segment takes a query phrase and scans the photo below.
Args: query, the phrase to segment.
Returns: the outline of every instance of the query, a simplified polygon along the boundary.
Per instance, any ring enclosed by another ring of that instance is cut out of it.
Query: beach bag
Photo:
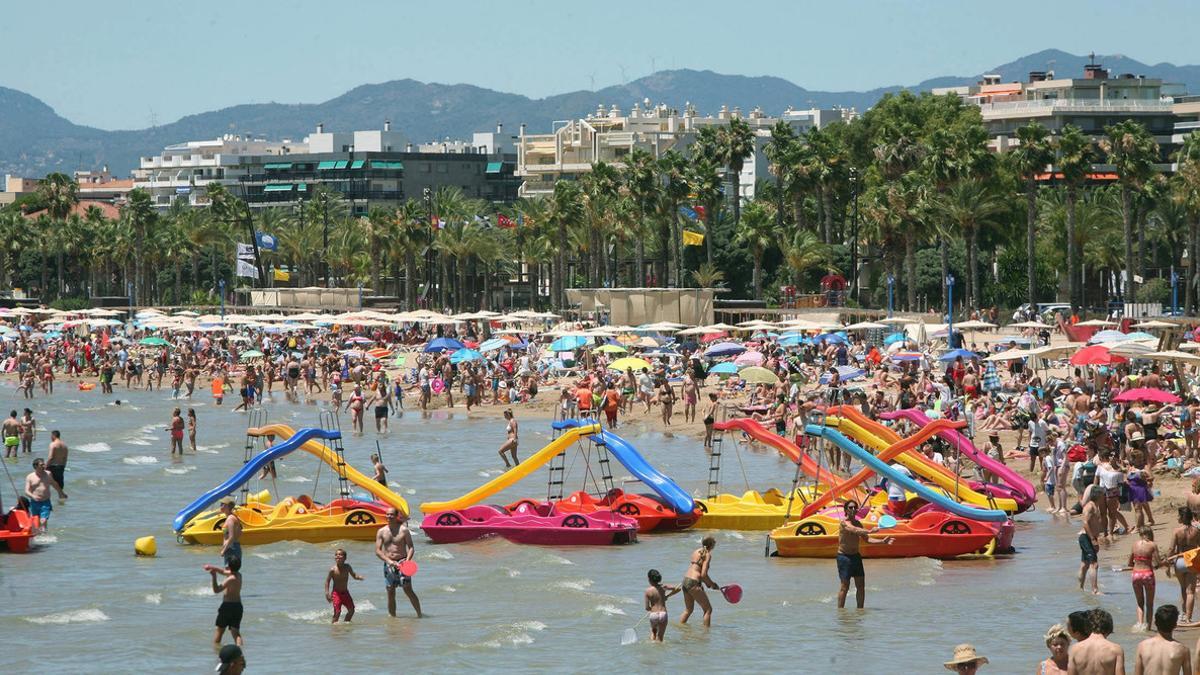
[[[1087,452],[1086,447],[1081,444],[1075,444],[1068,450],[1067,459],[1072,462],[1077,462],[1086,461],[1087,457]]]

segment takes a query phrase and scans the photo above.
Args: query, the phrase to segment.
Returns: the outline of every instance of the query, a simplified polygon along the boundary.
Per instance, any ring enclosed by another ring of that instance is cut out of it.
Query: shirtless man
[[[384,563],[384,572],[388,601],[389,616],[396,617],[396,603],[395,590],[397,586],[401,586],[417,614],[418,619],[422,617],[419,599],[413,590],[411,579],[400,572],[401,563],[411,560],[415,554],[411,533],[407,525],[408,515],[402,514],[394,507],[390,507],[387,512],[387,524],[377,532],[375,554]]]
[[[65,477],[64,473],[68,457],[68,447],[61,439],[60,431],[54,429],[51,433],[51,441],[49,445],[46,461],[46,465],[48,470],[60,487],[65,486]]]
[[[1092,573],[1092,590],[1093,594],[1099,595],[1098,582],[1098,541],[1102,531],[1102,517],[1097,503],[1099,496],[1104,492],[1097,486],[1093,485],[1086,488],[1083,497],[1084,506],[1081,514],[1082,528],[1078,535],[1078,539],[1081,550],[1081,565],[1079,575],[1079,588],[1083,590],[1089,568]]]
[[[21,425],[16,410],[12,410],[9,417],[4,420],[0,425],[0,435],[2,435],[5,448],[5,457],[17,457],[21,440]]]
[[[1123,649],[1117,644],[1107,639],[1113,629],[1112,616],[1105,610],[1096,608],[1089,611],[1090,635],[1072,648],[1069,655],[1068,675],[1113,675],[1125,673]]]
[[[242,554],[240,539],[243,527],[242,523],[234,511],[236,502],[232,496],[226,496],[220,500],[220,513],[225,516],[223,527],[224,532],[223,543],[220,554],[228,568],[232,560],[236,559],[240,561]]]
[[[351,577],[357,580],[363,580],[346,561],[347,555],[345,549],[339,548],[335,552],[335,562],[329,571],[325,583],[325,598],[333,605],[333,623],[337,623],[340,618],[342,607],[346,608],[347,612],[345,622],[350,623],[355,611],[355,606],[348,588],[348,582]]]
[[[1168,555],[1173,557],[1200,546],[1200,528],[1195,527],[1194,518],[1194,512],[1185,506],[1178,509],[1178,519],[1180,524],[1173,533],[1171,546]],[[1187,566],[1181,566],[1175,565],[1174,571],[1180,586],[1181,596],[1181,605],[1184,617],[1183,625],[1192,625],[1197,579],[1196,573]],[[1187,503],[1191,504],[1195,494],[1190,494]]]
[[[870,529],[863,528],[857,517],[859,506],[853,499],[844,504],[844,518],[839,529],[839,541],[836,559],[840,583],[838,595],[838,609],[844,608],[851,579],[853,579],[856,587],[856,604],[858,609],[863,609],[865,602],[865,573],[860,552],[860,542],[865,540],[869,543],[890,545],[895,538],[876,539],[869,536],[879,531],[878,527]]]
[[[389,430],[388,421],[391,405],[391,392],[385,382],[381,382],[376,385],[367,407],[374,406],[374,414],[377,433],[387,433]]]
[[[1158,634],[1139,643],[1136,652],[1134,675],[1155,675],[1159,674],[1172,675],[1191,675],[1192,670],[1189,649],[1173,638],[1173,632],[1177,624],[1179,609],[1173,605],[1163,605],[1158,608],[1154,615],[1154,623]]]
[[[237,646],[243,646],[243,640],[240,630],[244,610],[240,597],[240,592],[242,588],[242,577],[240,573],[241,559],[235,559],[224,570],[208,563],[202,567],[211,574],[213,593],[223,593],[222,602],[218,610],[215,626],[214,641],[214,646],[220,646],[225,630],[228,629]],[[225,575],[225,580],[219,584],[217,578],[218,573]]]
[[[45,533],[52,508],[50,493],[51,487],[56,491],[60,499],[64,499],[68,497],[54,478],[45,468],[45,461],[40,458],[33,460],[32,466],[34,470],[26,476],[24,488],[25,495],[30,501],[29,514],[40,518],[40,531]]]

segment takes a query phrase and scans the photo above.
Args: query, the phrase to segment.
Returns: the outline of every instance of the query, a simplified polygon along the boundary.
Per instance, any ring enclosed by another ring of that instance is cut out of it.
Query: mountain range
[[[601,104],[626,109],[646,99],[681,109],[689,101],[702,114],[715,114],[722,105],[750,110],[757,106],[769,114],[778,114],[790,106],[800,109],[842,107],[864,111],[885,94],[907,88],[915,91],[974,83],[983,75],[938,77],[907,86],[898,85],[863,91],[811,91],[779,77],[730,75],[686,69],[661,71],[625,84],[592,91],[580,90],[539,99],[463,84],[426,83],[408,79],[359,86],[331,100],[313,104],[247,104],[185,116],[177,121],[147,129],[108,131],[74,124],[32,95],[0,86],[0,173],[37,177],[50,172],[109,167],[115,175],[126,175],[137,166],[139,157],[157,154],[164,146],[189,140],[212,139],[226,133],[250,134],[271,139],[291,138],[299,140],[323,121],[327,130],[376,129],[388,118],[415,143],[445,138],[469,138],[472,132],[493,129],[499,121],[515,135],[522,122],[530,133],[548,133],[552,121],[582,117]],[[1091,57],[1050,49],[1031,54],[991,69],[1005,81],[1025,81],[1029,71],[1054,70],[1058,77],[1079,77]],[[1094,57],[1114,74],[1131,73],[1182,84],[1191,92],[1200,92],[1200,65],[1147,64],[1120,54]]]

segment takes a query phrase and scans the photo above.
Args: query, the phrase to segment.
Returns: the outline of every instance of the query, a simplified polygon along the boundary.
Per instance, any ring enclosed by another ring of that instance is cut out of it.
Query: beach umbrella
[[[760,365],[765,361],[765,357],[761,352],[755,351],[746,351],[735,358],[734,363],[739,366],[756,366]]]
[[[392,354],[391,350],[384,348],[377,348],[366,351],[366,354],[376,359],[382,359]]]
[[[838,373],[840,381],[844,382],[860,378],[866,376],[866,370],[852,366],[837,366],[836,369]],[[831,376],[829,372],[824,372],[819,379],[819,384],[828,384]]]
[[[1157,340],[1151,341],[1142,341],[1128,340],[1114,344],[1110,350],[1111,354],[1127,357],[1138,358],[1143,355],[1151,353],[1157,350]]]
[[[479,352],[468,348],[456,350],[450,357],[450,363],[455,364],[471,361],[483,360],[483,355]]]
[[[1200,356],[1180,351],[1169,351],[1155,352],[1142,355],[1139,357],[1150,360],[1161,361],[1177,361],[1194,364],[1200,363]]]
[[[979,358],[975,352],[963,349],[954,349],[946,352],[939,356],[937,360],[944,362],[951,362],[960,357],[966,360],[975,359]]]
[[[923,358],[924,355],[920,352],[908,351],[897,351],[889,356],[890,359],[894,361],[917,361]]]
[[[728,337],[728,333],[725,331],[720,331],[718,332],[708,333],[702,336],[700,340],[701,343],[708,343]]]
[[[424,348],[424,352],[428,353],[459,350],[464,348],[463,344],[457,340],[445,337],[439,337],[430,341]]]
[[[602,345],[594,350],[593,353],[627,353],[628,350],[619,345],[607,344],[606,345]]]
[[[639,371],[644,368],[648,370],[651,368],[651,364],[647,361],[643,359],[635,357],[625,357],[615,361],[607,366],[611,370],[615,370],[623,372],[629,369],[633,369],[635,371]]]
[[[1116,322],[1098,319],[1093,319],[1091,320],[1083,321],[1076,324],[1076,327],[1113,327],[1118,325]]]
[[[1113,400],[1119,402],[1130,402],[1135,401],[1171,404],[1178,403],[1182,400],[1173,394],[1164,390],[1151,388],[1136,388],[1119,393]]]
[[[742,379],[750,383],[777,384],[779,380],[775,373],[765,368],[757,366],[751,366],[739,370],[738,375]]]
[[[143,338],[138,343],[145,346],[169,346],[168,341],[159,336],[153,336],[149,337]]]
[[[240,360],[244,361],[256,358],[259,358],[264,356],[263,352],[256,350],[249,350],[249,351],[242,353],[240,357]]]
[[[346,340],[346,344],[373,344],[374,340],[364,337],[359,336],[355,336],[350,338]]]
[[[967,321],[955,324],[955,327],[961,330],[970,331],[996,328],[997,325],[985,321],[977,320],[969,320]]]
[[[1148,320],[1133,325],[1134,328],[1145,329],[1172,328],[1176,326],[1176,324],[1158,320]]]
[[[816,343],[823,340],[828,343],[843,344],[847,342],[846,338],[844,335],[837,333],[823,333],[813,338],[813,342]]]
[[[1021,349],[1011,349],[994,354],[984,359],[985,361],[992,362],[1007,361],[1027,358],[1032,355],[1029,351]]]
[[[1121,341],[1128,339],[1128,335],[1116,330],[1103,330],[1094,334],[1088,341],[1089,344],[1096,344]]]
[[[738,373],[738,368],[735,363],[727,361],[716,364],[708,370],[708,374],[727,375],[732,375]]]
[[[572,351],[586,345],[589,341],[587,337],[578,335],[566,335],[558,338],[551,343],[550,347],[550,351],[559,352],[565,352]]]
[[[881,329],[886,329],[888,326],[884,324],[872,322],[859,322],[857,323],[851,324],[845,327],[845,330],[850,331],[864,330]]]
[[[807,342],[806,336],[795,334],[782,336],[778,341],[780,345],[785,347],[796,346]]]
[[[1040,321],[1026,321],[1024,322],[1010,324],[1009,327],[1014,328],[1019,328],[1026,329],[1024,328],[1041,329],[1049,329],[1053,327]]]
[[[889,346],[895,343],[904,341],[908,338],[904,332],[894,332],[884,338],[884,345]]]
[[[1149,333],[1142,331],[1138,331],[1126,334],[1125,340],[1151,340],[1156,341],[1160,338]]]
[[[478,350],[482,353],[493,351],[509,346],[513,343],[502,337],[497,337],[485,341],[479,345]]]
[[[704,353],[705,357],[711,358],[736,355],[746,351],[746,347],[738,343],[726,342],[722,342],[713,345],[706,349]]]
[[[1118,363],[1126,363],[1127,359],[1118,355],[1111,354],[1110,350],[1106,346],[1100,345],[1092,345],[1079,350],[1069,358],[1072,365],[1108,365]]]

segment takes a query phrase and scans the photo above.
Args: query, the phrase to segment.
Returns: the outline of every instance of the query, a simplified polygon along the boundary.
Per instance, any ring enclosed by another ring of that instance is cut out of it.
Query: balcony
[[[277,204],[282,205],[305,200],[310,197],[310,190],[294,190],[288,190],[252,193],[245,195],[244,199],[248,204],[266,205]],[[345,200],[362,201],[402,201],[405,197],[404,190],[366,190],[354,189],[352,190],[336,190],[339,196]]]
[[[1041,100],[984,103],[979,106],[984,117],[1043,116],[1059,113],[1077,113],[1081,114],[1106,113],[1128,114],[1133,113],[1152,113],[1169,114],[1173,111],[1171,101],[1149,100],[1138,101],[1132,100],[1091,100],[1045,99]]]

